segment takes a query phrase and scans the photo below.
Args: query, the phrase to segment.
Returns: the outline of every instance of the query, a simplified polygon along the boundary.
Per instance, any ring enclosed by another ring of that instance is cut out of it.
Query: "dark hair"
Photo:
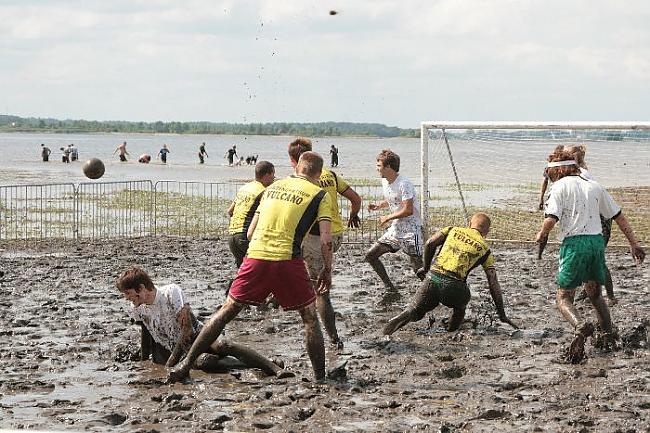
[[[400,157],[390,149],[383,149],[377,156],[376,160],[381,161],[383,166],[385,167],[387,166],[391,168],[396,172],[399,172],[400,164]]]
[[[306,176],[314,177],[319,174],[322,170],[323,166],[323,159],[317,152],[308,151],[301,154],[296,169],[297,173],[308,175]]]
[[[275,170],[274,166],[271,162],[267,161],[259,161],[255,166],[255,177],[258,181],[264,176],[275,172]]]
[[[134,289],[136,292],[140,292],[140,285],[144,285],[146,288],[151,290],[155,288],[153,283],[146,271],[139,267],[133,267],[121,273],[123,274],[117,279],[116,284],[117,287],[120,292],[125,292],[130,289]]]
[[[302,137],[298,137],[288,145],[288,152],[291,160],[297,162],[302,154],[308,151],[312,151],[312,143],[309,139]]]

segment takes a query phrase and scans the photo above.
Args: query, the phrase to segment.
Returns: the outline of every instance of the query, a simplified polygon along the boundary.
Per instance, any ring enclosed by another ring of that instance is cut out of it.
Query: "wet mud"
[[[114,288],[115,277],[133,263],[145,267],[157,284],[180,283],[199,317],[205,319],[224,301],[224,290],[235,269],[225,240],[159,238],[88,243],[48,243],[32,246],[0,245],[0,428],[101,431],[164,432],[189,431],[408,431],[465,432],[576,431],[647,432],[650,424],[650,368],[647,330],[650,325],[649,266],[635,267],[626,251],[608,251],[608,262],[613,275],[618,304],[612,307],[612,316],[621,337],[621,350],[604,354],[587,341],[585,362],[574,366],[560,361],[574,334],[555,309],[556,251],[549,247],[540,262],[536,258],[536,247],[493,246],[509,317],[523,328],[518,331],[498,322],[481,270],[470,278],[472,297],[465,323],[457,333],[443,330],[450,311],[441,306],[420,322],[408,324],[389,339],[380,334],[384,324],[404,307],[419,285],[404,254],[384,256],[389,274],[404,296],[392,308],[375,307],[382,294],[378,279],[362,260],[363,250],[345,244],[337,255],[332,299],[337,311],[339,332],[345,343],[344,350],[327,349],[327,361],[333,377],[325,383],[314,383],[303,343],[302,325],[297,313],[248,309],[226,327],[226,337],[251,346],[267,356],[281,358],[296,377],[277,380],[251,368],[213,375],[193,370],[189,382],[167,385],[165,368],[139,361],[139,329],[130,323],[127,312],[131,307]],[[595,316],[587,301],[577,301],[581,313],[595,321]]]

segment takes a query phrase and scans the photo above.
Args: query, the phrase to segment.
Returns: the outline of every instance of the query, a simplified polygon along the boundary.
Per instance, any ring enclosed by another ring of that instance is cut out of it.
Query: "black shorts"
[[[126,162],[127,160],[126,156],[121,154],[120,156],[119,154],[120,161],[122,162]]]
[[[238,268],[242,265],[243,260],[247,253],[249,242],[246,233],[238,233],[233,235],[229,239],[229,248],[235,259],[236,264]]]

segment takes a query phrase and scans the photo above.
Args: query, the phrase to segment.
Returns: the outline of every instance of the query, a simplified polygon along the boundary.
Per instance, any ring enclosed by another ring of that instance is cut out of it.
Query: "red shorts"
[[[245,257],[237,275],[229,291],[229,296],[237,302],[247,304],[260,305],[264,303],[271,292],[284,310],[293,310],[300,309],[314,302],[316,295],[312,287],[303,258],[298,258],[282,261],[270,261],[254,259]]]

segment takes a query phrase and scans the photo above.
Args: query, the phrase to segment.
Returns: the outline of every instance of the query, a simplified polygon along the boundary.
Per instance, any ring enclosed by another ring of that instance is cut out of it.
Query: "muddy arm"
[[[500,321],[508,324],[514,328],[518,330],[518,326],[513,323],[506,315],[504,308],[504,306],[501,289],[498,280],[495,268],[489,268],[484,270],[488,280],[489,290],[497,311]]]
[[[173,367],[180,359],[182,355],[192,342],[193,331],[192,322],[192,314],[189,305],[185,304],[178,313],[177,320],[180,326],[182,333],[181,338],[177,341],[171,354],[166,364],[166,367]]]
[[[425,244],[423,260],[423,267],[416,271],[416,274],[420,280],[423,280],[431,266],[431,264],[435,255],[437,248],[445,242],[446,236],[441,232],[436,232]]]
[[[233,216],[235,206],[235,202],[233,201],[229,207],[227,211],[228,216],[231,217]]]
[[[255,214],[248,229],[247,234],[247,238],[249,241],[251,240],[256,227],[257,223],[259,219],[259,214]]]
[[[331,287],[331,276],[333,253],[333,248],[331,230],[331,222],[328,220],[319,221],[320,240],[321,250],[323,258],[323,268],[318,276],[317,285],[317,292],[321,294],[328,293]]]
[[[348,227],[357,228],[360,226],[360,220],[358,214],[361,208],[361,198],[354,189],[348,187],[341,195],[348,199],[351,203],[351,208],[348,221]]]
[[[630,245],[630,250],[635,262],[637,265],[641,264],[644,260],[645,256],[645,252],[640,245],[629,223],[622,212],[613,220],[615,220],[620,229],[627,238]]]
[[[544,206],[544,196],[547,189],[548,183],[548,178],[544,177],[540,187],[539,204],[538,206],[539,210],[543,210]]]
[[[141,327],[141,361],[147,360],[151,356],[152,350],[152,338],[148,330],[142,322],[137,322]]]

